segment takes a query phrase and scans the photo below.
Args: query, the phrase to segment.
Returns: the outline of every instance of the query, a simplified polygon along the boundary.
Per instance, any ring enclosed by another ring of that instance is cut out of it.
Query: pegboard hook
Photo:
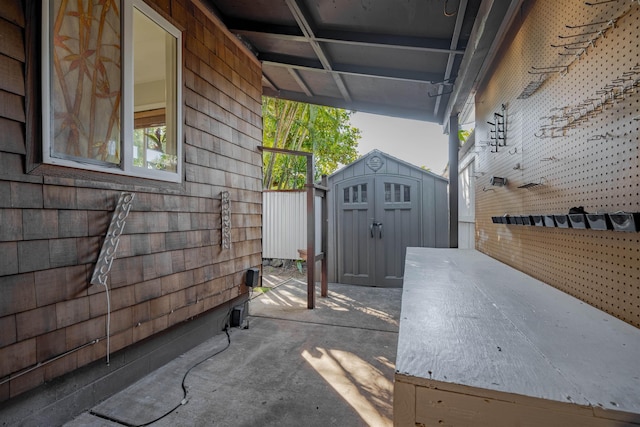
[[[602,35],[601,33],[603,32],[599,31],[589,31],[591,32],[587,32],[571,35],[565,36],[561,35],[557,36],[561,39],[565,39],[579,37],[587,35],[595,34]]]
[[[571,48],[571,46],[581,45],[582,44],[586,43],[590,43],[590,41],[579,41],[577,42],[572,42],[558,45],[554,44],[552,44],[549,46],[556,48],[561,48],[559,47],[567,48]],[[557,68],[561,68],[559,67],[554,67]],[[580,48],[582,47],[578,47],[578,49]]]
[[[620,0],[603,0],[605,1],[595,2],[593,3],[589,2],[585,2],[585,5],[590,6],[596,6],[609,3],[616,2]],[[636,0],[632,0],[634,1]]]
[[[583,28],[585,27],[604,24],[607,24],[607,27],[614,27],[617,19],[612,19],[608,21],[601,21],[593,23],[578,25],[570,26],[572,25],[566,25],[566,28],[571,29]]]
[[[605,139],[615,136],[607,132],[605,134],[595,135],[587,139],[587,142],[599,140],[607,140]]]
[[[534,137],[542,139],[549,137],[546,135],[546,131],[545,129],[541,129],[539,132],[539,135],[538,133],[534,133]]]

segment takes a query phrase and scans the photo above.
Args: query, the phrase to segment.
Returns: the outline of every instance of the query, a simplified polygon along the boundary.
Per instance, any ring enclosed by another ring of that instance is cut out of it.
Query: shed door
[[[406,246],[420,246],[421,238],[420,216],[418,198],[418,180],[401,177],[375,176],[340,184],[338,188],[339,208],[338,212],[339,222],[338,272],[340,283],[381,286],[402,286]]]

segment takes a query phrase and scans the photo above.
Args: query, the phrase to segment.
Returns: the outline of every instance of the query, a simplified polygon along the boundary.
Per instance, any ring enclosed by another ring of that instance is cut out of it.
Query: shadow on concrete
[[[328,298],[317,297],[317,309],[306,310],[306,283],[290,278],[263,294],[254,296],[250,304],[249,329],[231,329],[229,348],[210,358],[227,346],[227,338],[224,333],[205,342],[70,422],[66,426],[105,426],[142,425],[161,416],[178,404],[177,410],[150,425],[159,426],[327,426],[388,426],[392,425],[392,395],[401,290],[330,284]],[[187,397],[183,405],[179,405],[183,397],[181,384],[187,370],[199,362],[203,362],[190,370],[184,381]]]

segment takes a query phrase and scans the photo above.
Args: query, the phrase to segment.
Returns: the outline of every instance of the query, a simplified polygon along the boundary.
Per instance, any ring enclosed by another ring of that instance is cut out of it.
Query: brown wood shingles
[[[182,186],[140,185],[140,179],[127,183],[104,174],[70,172],[64,178],[25,174],[25,161],[30,141],[25,141],[25,96],[29,97],[25,84],[25,17],[21,0],[6,0],[0,3],[0,383],[0,402],[105,356],[106,295],[102,287],[89,285],[89,279],[120,190],[137,193],[111,271],[111,351],[116,351],[247,292],[242,285],[246,269],[261,265],[261,157],[256,148],[262,138],[260,66],[200,9],[189,0],[154,0],[158,9],[183,28],[183,95],[185,178]],[[232,215],[232,249],[220,249],[220,191],[230,191]],[[35,366],[97,339],[101,340],[40,367]]]

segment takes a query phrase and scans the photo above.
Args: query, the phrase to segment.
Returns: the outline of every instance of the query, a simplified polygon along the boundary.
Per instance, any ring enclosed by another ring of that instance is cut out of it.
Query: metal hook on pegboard
[[[558,55],[563,56],[573,56],[579,59],[581,58],[583,54],[586,54],[587,49],[585,48],[580,48],[582,49],[575,51],[577,52],[568,52],[570,53],[559,52]]]
[[[555,48],[576,49],[581,49],[589,47],[589,45],[594,46],[595,46],[595,42],[596,38],[591,40],[573,42],[562,44],[550,44],[551,47]],[[580,45],[584,45],[582,44],[587,44],[587,46],[577,46]]]
[[[541,139],[547,138],[548,137],[546,134],[546,130],[542,129],[541,128],[538,132],[534,132],[534,137]]]
[[[595,2],[593,3],[589,2],[585,2],[585,5],[590,6],[598,6],[604,4],[620,1],[618,0],[603,0],[605,1]]]
[[[558,37],[561,39],[566,39],[584,36],[594,34],[600,34],[601,32],[599,29],[598,31],[594,31],[576,34],[564,36],[565,35],[559,35]],[[573,28],[571,27],[567,26],[569,28]]]
[[[588,138],[587,141],[587,142],[599,140],[605,140],[609,138],[615,136],[607,132],[604,134],[595,135],[593,136]]]
[[[609,27],[614,27],[616,23],[616,19],[611,19],[613,20],[605,21],[601,21],[593,23],[583,24],[570,26],[572,25],[566,25],[565,27],[569,29],[573,29],[582,28],[590,26],[605,24]]]
[[[630,70],[623,72],[621,76],[607,84],[594,93],[601,98],[589,98],[577,104],[551,108],[550,112],[558,111],[562,111],[561,117],[555,114],[539,118],[542,120],[550,120],[552,124],[547,124],[540,126],[539,131],[533,135],[538,138],[554,138],[564,136],[566,131],[589,122],[592,118],[601,113],[608,107],[626,99],[626,97],[636,92],[635,87],[640,85],[640,78],[635,78],[631,76],[640,75],[640,64],[636,64]],[[554,127],[555,123],[565,121],[566,125],[559,127]],[[561,131],[561,135],[556,134],[557,129]],[[589,141],[603,138],[598,138],[589,139]],[[613,136],[609,134],[605,136]]]
[[[562,73],[566,74],[568,71],[568,66],[562,66],[540,67],[536,67],[532,66],[531,68],[535,71],[528,71],[529,74],[535,74],[533,75],[544,74],[549,74],[558,73],[562,74]]]

